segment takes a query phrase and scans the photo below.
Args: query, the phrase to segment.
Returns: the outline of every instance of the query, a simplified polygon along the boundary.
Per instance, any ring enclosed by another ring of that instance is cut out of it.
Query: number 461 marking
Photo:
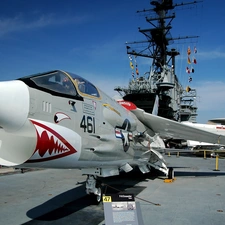
[[[82,119],[80,123],[80,127],[84,129],[84,132],[93,133],[95,133],[95,118],[90,116],[83,115]]]

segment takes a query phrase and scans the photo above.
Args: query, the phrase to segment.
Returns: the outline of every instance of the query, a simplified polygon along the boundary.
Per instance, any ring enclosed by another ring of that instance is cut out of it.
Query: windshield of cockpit
[[[81,94],[82,96],[82,94],[89,95],[95,97],[100,97],[99,93],[96,87],[91,83],[83,78],[73,74],[73,76],[71,73],[71,75],[73,78],[79,91]]]
[[[64,94],[71,95],[77,95],[77,92],[73,83],[69,76],[64,73],[64,72],[59,71],[56,71],[41,75],[31,78],[32,81],[38,86],[44,88],[48,90],[52,90],[52,91]]]
[[[100,96],[98,91],[96,87],[91,83],[85,79],[75,74],[62,71],[53,71],[46,73],[42,74],[38,74],[38,76],[31,76],[30,78],[37,86],[46,89],[44,90],[48,90],[63,94],[71,95],[75,95],[74,96],[78,94],[87,96],[88,95],[92,97],[96,97],[99,98]]]

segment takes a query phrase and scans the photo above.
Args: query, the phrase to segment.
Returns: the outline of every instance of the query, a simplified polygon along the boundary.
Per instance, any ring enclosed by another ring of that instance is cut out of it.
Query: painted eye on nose
[[[56,113],[54,117],[54,121],[55,123],[59,123],[61,121],[65,119],[71,119],[69,116],[64,113],[59,112],[57,113]]]

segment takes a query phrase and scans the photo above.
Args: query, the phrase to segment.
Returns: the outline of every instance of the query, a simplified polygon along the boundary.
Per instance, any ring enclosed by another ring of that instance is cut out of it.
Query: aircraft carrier
[[[139,32],[144,35],[146,40],[126,43],[127,53],[130,60],[130,66],[132,70],[132,76],[127,87],[116,86],[114,90],[119,92],[123,99],[135,103],[138,107],[143,109],[147,112],[152,113],[155,100],[158,98],[158,115],[170,119],[178,121],[185,121],[196,122],[197,113],[196,98],[196,90],[191,88],[188,86],[184,88],[179,81],[179,77],[176,73],[176,57],[180,54],[178,50],[172,46],[175,42],[190,38],[191,40],[199,38],[197,36],[181,36],[173,38],[170,32],[172,28],[172,22],[175,17],[175,8],[198,3],[198,1],[195,1],[187,3],[174,4],[172,0],[160,0],[156,1],[150,1],[151,9],[146,9],[136,12],[144,16],[150,28],[143,29],[139,28]],[[137,62],[138,57],[143,57],[152,59],[152,63],[149,71],[147,71],[143,74],[139,74]]]

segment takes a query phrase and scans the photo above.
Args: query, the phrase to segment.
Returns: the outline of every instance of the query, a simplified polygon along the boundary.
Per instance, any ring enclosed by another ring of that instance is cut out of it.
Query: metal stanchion
[[[217,153],[216,158],[216,163],[215,167],[216,167],[214,171],[219,171],[219,155]]]
[[[206,159],[206,151],[204,149],[204,159]]]

